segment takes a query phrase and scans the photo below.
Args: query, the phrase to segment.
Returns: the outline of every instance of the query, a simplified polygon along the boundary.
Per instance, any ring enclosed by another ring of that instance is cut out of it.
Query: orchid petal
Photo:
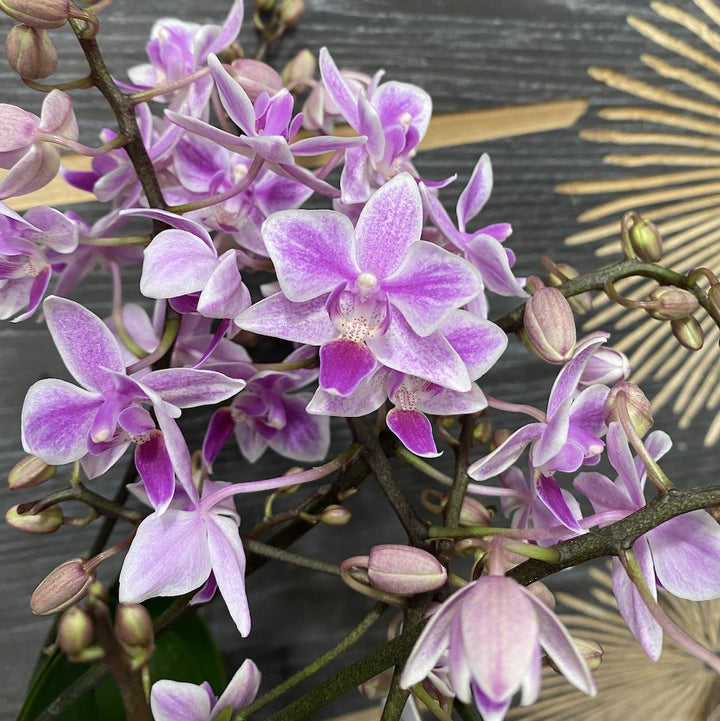
[[[368,375],[375,367],[376,361],[370,349],[364,344],[355,342],[342,338],[338,338],[325,343],[320,349],[320,366],[319,383],[321,387],[330,392],[335,392],[342,396],[350,395],[364,377]]]
[[[156,721],[177,721],[181,719],[185,721],[210,721],[211,701],[207,692],[200,686],[190,683],[162,679],[154,683],[151,690],[150,704],[153,717]]]
[[[497,475],[511,466],[519,457],[528,445],[542,436],[545,425],[540,423],[533,423],[522,427],[513,433],[504,443],[491,453],[470,465],[467,472],[475,480],[482,481]]]
[[[408,450],[421,457],[436,457],[440,455],[433,439],[432,426],[426,416],[418,411],[393,408],[387,413],[386,422],[389,429],[398,437]]]
[[[479,159],[474,168],[467,185],[459,196],[456,207],[459,229],[464,233],[466,224],[480,212],[490,196],[493,188],[493,175],[491,162],[489,157],[485,152]]]

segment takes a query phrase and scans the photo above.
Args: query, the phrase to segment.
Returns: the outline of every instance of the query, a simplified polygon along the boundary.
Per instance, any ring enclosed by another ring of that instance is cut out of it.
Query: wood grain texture
[[[578,121],[578,127],[593,127],[597,108],[626,102],[619,92],[595,82],[586,72],[588,65],[604,66],[648,80],[654,73],[636,60],[651,44],[624,23],[627,13],[649,18],[645,0],[454,0],[396,0],[391,4],[373,0],[307,0],[308,10],[300,28],[286,37],[269,58],[281,64],[301,48],[328,46],[339,65],[371,72],[383,66],[387,78],[420,84],[432,95],[436,111],[447,113],[580,98],[589,101],[589,113]],[[607,145],[580,141],[575,129],[559,129],[537,134],[491,140],[462,147],[430,150],[417,158],[423,176],[440,179],[458,172],[457,188],[463,186],[480,152],[490,152],[495,170],[495,192],[482,217],[485,222],[511,221],[515,230],[510,244],[518,256],[518,274],[539,272],[538,256],[545,252],[586,270],[595,263],[581,247],[563,248],[562,239],[578,227],[574,217],[592,202],[553,193],[558,183],[595,177]],[[247,640],[238,638],[221,603],[206,611],[230,669],[249,656],[258,663],[269,687],[327,649],[364,615],[368,604],[332,579],[317,581],[305,570],[265,568],[250,580],[249,593],[255,629]],[[0,530],[3,567],[0,672],[0,719],[14,719],[48,621],[32,617],[26,605],[31,591],[48,571],[89,543],[92,533],[63,529],[51,537],[27,537],[3,525]],[[46,334],[34,321],[0,326],[0,475],[4,477],[20,455],[19,412],[26,387],[41,377],[66,375]],[[193,22],[220,21],[225,11],[222,3],[117,1],[104,15],[101,44],[113,73],[122,78],[124,68],[143,61],[143,48],[155,15],[172,14]],[[398,540],[401,532],[388,514],[377,515],[379,494],[370,484],[349,503],[354,514],[349,541],[338,543],[339,531],[319,528],[298,544],[298,549],[336,562],[349,555],[366,553],[369,543]],[[502,370],[490,376],[494,394],[529,403],[545,401],[553,374],[512,345]],[[98,94],[89,91],[75,95],[83,142],[93,143],[101,127],[113,127],[110,115]],[[269,477],[285,469],[282,460],[269,457],[253,468],[226,454],[216,469],[219,478]],[[84,63],[66,28],[52,32],[61,58],[59,79],[66,80],[84,73]],[[41,101],[4,67],[0,71],[0,102],[14,103],[37,112]],[[93,277],[74,295],[102,316],[109,308],[103,278]],[[709,477],[713,457],[698,449],[693,481]],[[323,718],[367,705],[359,695],[328,708]],[[245,519],[253,519],[263,499],[247,499],[239,510]],[[2,489],[2,508],[32,496],[27,492],[20,498]],[[676,446],[695,448],[691,431],[676,436]],[[200,422],[187,424],[192,444],[202,438]],[[380,623],[362,649],[382,640],[385,630]],[[566,587],[585,583],[583,572],[561,579]],[[668,472],[684,470],[678,453],[667,461]],[[253,34],[248,20],[240,36],[252,50]],[[440,197],[453,208],[457,191],[450,187]],[[97,483],[105,491],[117,482],[118,473]],[[423,485],[408,476],[410,494]],[[672,417],[660,418],[659,426],[672,429]],[[92,215],[92,209],[80,206],[79,212]],[[340,427],[338,445],[347,438]]]

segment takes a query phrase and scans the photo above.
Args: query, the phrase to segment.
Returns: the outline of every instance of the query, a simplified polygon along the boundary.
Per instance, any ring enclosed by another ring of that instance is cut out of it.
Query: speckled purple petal
[[[491,195],[493,186],[493,177],[491,161],[488,155],[483,153],[474,168],[467,185],[459,196],[456,207],[459,229],[464,232],[467,223],[479,213]]]
[[[405,410],[394,408],[388,412],[386,419],[387,426],[400,440],[406,448],[416,455],[423,457],[436,457],[440,455],[434,441],[431,423],[423,413],[415,410]]]
[[[320,386],[329,392],[345,396],[350,395],[361,381],[365,377],[375,368],[376,360],[370,349],[364,343],[358,343],[342,338],[338,338],[325,343],[320,349],[320,365],[319,382]]]

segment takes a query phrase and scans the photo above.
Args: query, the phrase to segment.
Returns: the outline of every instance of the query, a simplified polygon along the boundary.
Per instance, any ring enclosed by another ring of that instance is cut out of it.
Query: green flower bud
[[[56,71],[58,59],[56,51],[47,31],[25,25],[15,25],[9,32],[6,38],[5,46],[6,54],[10,67],[23,78],[34,80],[48,77]]]
[[[289,28],[295,27],[300,21],[305,11],[305,4],[304,0],[282,0],[282,1],[279,7],[279,17],[282,24]]]
[[[556,287],[579,276],[579,272],[567,263],[556,263],[546,256],[542,256],[541,261],[548,272],[545,283],[552,287]],[[568,297],[567,300],[574,312],[580,315],[583,315],[591,311],[593,307],[592,295],[589,291],[574,296]]]
[[[114,623],[115,634],[119,642],[131,658],[141,659],[143,663],[148,660],[154,649],[154,636],[152,619],[146,608],[140,604],[130,603],[123,603],[118,606],[115,616]]]
[[[20,510],[24,504],[12,506],[6,513],[5,518],[10,525],[19,530],[31,533],[44,534],[51,533],[57,530],[63,523],[64,517],[61,509],[57,506],[52,506],[36,513],[24,513]]]
[[[16,464],[10,471],[8,478],[9,487],[13,490],[17,490],[35,487],[43,483],[52,477],[56,471],[56,466],[50,465],[35,456],[28,455]]]
[[[73,606],[64,612],[58,623],[57,642],[62,651],[71,659],[80,656],[84,650],[88,648],[92,642],[94,634],[94,624],[90,615],[77,606]]]
[[[651,292],[647,299],[654,303],[654,307],[646,309],[650,316],[659,320],[674,320],[690,315],[699,305],[697,297],[689,291],[671,286],[660,286]]]
[[[368,559],[368,580],[372,586],[386,593],[403,596],[410,596],[439,588],[445,584],[447,572],[438,559],[424,550],[409,546],[387,544],[372,547]]]
[[[630,245],[639,260],[653,263],[658,261],[663,257],[662,241],[657,227],[651,222],[636,214],[635,221],[629,230],[629,237]]]
[[[696,351],[701,349],[704,343],[704,332],[699,322],[692,316],[689,315],[682,318],[672,320],[671,325],[672,331],[676,339],[686,348]]]
[[[576,331],[573,313],[568,301],[557,289],[549,287],[540,287],[526,302],[523,320],[523,330],[520,335],[522,341],[534,354],[550,363],[566,363],[572,356],[576,342]]]
[[[70,8],[69,0],[0,0],[0,9],[19,22],[35,28],[48,29],[59,28],[66,23]]]
[[[352,514],[348,509],[340,505],[335,504],[331,504],[324,509],[318,516],[319,521],[328,525],[335,526],[340,526],[345,525],[351,520]]]
[[[576,649],[585,661],[587,666],[590,671],[594,671],[598,669],[602,663],[604,651],[603,646],[593,640],[579,639],[573,638],[572,641]],[[558,673],[563,673],[548,656],[547,659],[547,665]]]
[[[37,615],[52,615],[68,608],[84,597],[94,580],[94,575],[86,570],[85,561],[81,558],[75,558],[62,563],[56,568],[40,583],[31,596],[30,605],[32,612]]]

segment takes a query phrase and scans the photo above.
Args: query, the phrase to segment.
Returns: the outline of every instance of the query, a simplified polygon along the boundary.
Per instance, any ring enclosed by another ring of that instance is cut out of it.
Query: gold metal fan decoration
[[[598,641],[604,648],[603,662],[594,673],[598,688],[598,696],[590,698],[570,686],[565,678],[549,669],[544,670],[539,700],[532,707],[512,709],[506,716],[506,721],[707,721],[720,702],[720,679],[699,660],[665,639],[662,655],[656,663],[648,659],[618,613],[608,571],[591,568],[590,572],[598,585],[591,591],[592,601],[585,601],[564,593],[556,594],[558,601],[572,612],[559,615],[574,637]],[[677,624],[710,649],[720,652],[720,600],[697,602],[682,600],[661,592],[661,602],[668,614]]]
[[[608,194],[612,198],[580,214],[579,220],[594,225],[565,239],[569,246],[597,242],[596,254],[610,257],[619,251],[619,217],[627,210],[636,210],[657,224],[663,236],[665,253],[662,263],[682,272],[704,265],[720,273],[720,6],[711,0],[687,0],[687,10],[665,2],[650,2],[650,7],[659,17],[652,22],[630,15],[627,20],[634,29],[659,46],[662,57],[644,53],[639,59],[659,76],[656,82],[648,83],[609,69],[590,67],[590,76],[641,101],[634,105],[601,109],[599,116],[613,124],[581,132],[583,139],[619,145],[619,151],[603,158],[610,165],[638,169],[637,174],[613,179],[571,182],[558,187],[559,192],[576,195]],[[672,336],[667,323],[658,323],[639,310],[629,311],[602,299],[596,305],[598,311],[587,324],[587,329],[614,327],[623,340],[613,344],[628,354],[635,372],[632,380],[639,383],[650,378],[663,382],[663,388],[652,401],[656,409],[671,402],[681,428],[686,427],[703,411],[709,419],[704,441],[709,446],[720,440],[720,365],[717,353],[719,332],[706,317],[698,316],[706,335],[704,347],[695,353],[682,348]],[[650,283],[633,281],[618,286],[633,297],[640,297],[652,287]]]

